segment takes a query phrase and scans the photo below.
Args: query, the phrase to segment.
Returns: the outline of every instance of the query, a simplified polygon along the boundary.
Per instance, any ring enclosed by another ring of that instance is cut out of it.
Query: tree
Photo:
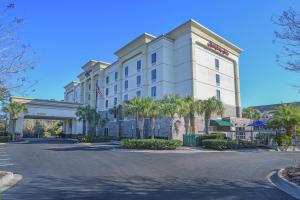
[[[203,105],[201,100],[193,100],[195,99],[191,96],[188,96],[183,99],[185,103],[187,103],[189,111],[188,116],[185,116],[190,118],[188,119],[186,119],[190,125],[192,130],[190,131],[193,133],[195,133],[195,116],[196,114],[199,115],[203,114]]]
[[[83,135],[86,135],[86,111],[87,113],[86,107],[82,106],[79,106],[77,109],[76,113],[74,114],[77,116],[80,122],[81,120],[83,123]]]
[[[16,102],[12,102],[4,107],[3,110],[5,112],[10,113],[10,118],[12,121],[12,140],[15,141],[15,130],[16,122],[19,117],[21,113],[25,113],[28,112],[28,111],[25,105]]]
[[[256,121],[260,119],[260,116],[261,114],[259,110],[252,108],[248,107],[250,108],[247,108],[243,109],[242,114],[243,117],[250,119],[254,121]]]
[[[162,101],[163,104],[162,109],[164,115],[170,118],[170,132],[169,139],[172,139],[173,137],[173,133],[172,135],[173,130],[174,122],[176,115],[178,115],[180,111],[181,106],[182,104],[181,99],[179,95],[168,95],[164,97]]]
[[[104,128],[106,125],[108,121],[107,119],[102,117],[99,113],[96,113],[95,118],[95,125],[100,125],[101,128]]]
[[[26,71],[33,69],[33,64],[32,60],[34,52],[30,51],[30,45],[22,43],[16,36],[16,32],[23,22],[23,18],[15,17],[10,18],[15,14],[12,13],[15,7],[15,3],[10,3],[4,7],[0,8],[0,101],[2,101],[8,97],[11,91],[15,91],[21,87],[26,83],[29,83],[26,79]],[[33,84],[26,88],[25,88],[24,92],[29,90],[34,84]]]
[[[185,130],[185,134],[188,134],[190,127],[190,110],[189,103],[184,100],[182,101],[181,102],[181,103],[178,114],[180,116],[178,117],[183,117],[184,121]]]
[[[273,22],[281,28],[281,30],[277,31],[274,32],[275,36],[275,40],[273,41],[277,42],[282,45],[283,49],[283,53],[281,55],[277,55],[277,62],[287,70],[298,72],[300,71],[300,13],[295,10],[291,8],[285,11],[283,11],[281,15],[277,17],[273,17]]]
[[[123,133],[122,127],[123,113],[123,109],[122,105],[119,105],[117,108],[116,106],[110,109],[109,112],[114,115],[114,116],[117,120],[118,128],[118,138],[121,138],[122,136],[122,131]]]
[[[161,116],[162,112],[161,111],[162,105],[161,101],[155,101],[151,98],[150,102],[149,103],[149,110],[148,114],[150,118],[151,135],[151,138],[154,139],[155,133],[155,127],[157,119]]]
[[[211,97],[211,98],[202,101],[203,106],[203,110],[205,123],[205,131],[208,135],[208,128],[212,113],[213,114],[222,115],[224,112],[224,106],[222,102],[215,97]]]
[[[293,106],[295,105],[282,104],[281,105],[277,107],[277,109],[272,112],[271,111],[272,117],[270,121],[269,120],[269,125],[270,125],[277,128],[285,128],[286,132],[288,136],[291,136],[294,131],[295,131],[296,127],[296,126],[300,124],[300,111],[299,107]]]
[[[131,116],[135,118],[135,119],[136,137],[140,138],[140,134],[138,126],[139,117],[142,103],[142,99],[140,97],[136,97],[130,100],[125,102],[123,106],[124,108],[124,114],[127,116]]]

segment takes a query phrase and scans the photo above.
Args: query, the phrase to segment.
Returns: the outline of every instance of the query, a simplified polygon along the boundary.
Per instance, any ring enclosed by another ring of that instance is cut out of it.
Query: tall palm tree
[[[122,136],[122,132],[123,132],[122,128],[123,112],[123,106],[121,105],[120,104],[117,108],[116,106],[112,108],[109,110],[110,114],[112,114],[116,117],[118,126],[118,138],[121,138]]]
[[[16,122],[19,117],[21,113],[25,113],[28,112],[28,111],[25,105],[16,102],[12,102],[4,107],[3,110],[5,112],[10,113],[10,117],[12,121],[12,140],[15,141],[15,130]]]
[[[95,116],[95,124],[97,125],[101,125],[99,126],[103,129],[107,123],[108,120],[107,119],[102,117],[98,112]],[[104,133],[103,134],[104,136]]]
[[[196,114],[200,115],[203,114],[203,104],[201,100],[195,100],[192,96],[188,96],[183,99],[183,101],[187,104],[188,104],[189,111],[188,115],[190,115],[185,117],[188,118],[186,117],[190,118],[185,120],[189,122],[191,127],[191,132],[194,133],[195,133],[195,116]]]
[[[137,136],[139,139],[140,135],[138,125],[139,115],[140,109],[141,111],[142,99],[140,97],[136,97],[128,101],[124,102],[123,106],[124,110],[125,117],[126,116],[131,116],[135,118],[136,138]]]
[[[295,130],[296,126],[300,124],[300,108],[293,105],[281,104],[277,109],[272,112],[272,117],[269,123],[272,126],[278,128],[285,128],[288,136],[291,136]]]
[[[185,130],[185,134],[188,134],[190,126],[190,108],[189,103],[183,100],[182,99],[178,114],[180,116],[178,117],[183,117],[184,121]]]
[[[162,112],[161,111],[162,105],[160,101],[155,101],[151,98],[150,102],[149,103],[149,110],[148,114],[150,118],[151,135],[151,138],[154,139],[155,133],[155,127],[157,119],[160,117]]]
[[[205,131],[208,135],[208,128],[210,120],[212,114],[223,115],[225,109],[223,103],[215,97],[211,97],[211,98],[202,101],[203,106],[203,110],[202,110],[204,114],[205,124]]]
[[[77,109],[76,113],[74,114],[78,117],[79,121],[82,121],[83,123],[83,135],[86,135],[86,118],[87,108],[83,106],[79,106]]]
[[[178,115],[182,102],[181,104],[181,99],[179,95],[168,95],[164,97],[162,101],[163,103],[162,110],[164,115],[170,118],[171,123],[170,126],[170,130],[169,139],[172,139],[173,137],[173,133],[172,135],[173,130],[174,122],[176,115]]]
[[[95,122],[95,118],[97,114],[96,110],[89,105],[85,106],[79,106],[77,109],[76,113],[75,113],[78,118],[79,116],[79,120],[82,120],[83,122],[83,134],[86,135],[93,134],[95,130],[94,131],[95,127],[96,126],[92,126],[96,123],[92,123]],[[88,124],[88,127],[86,127],[86,124]]]

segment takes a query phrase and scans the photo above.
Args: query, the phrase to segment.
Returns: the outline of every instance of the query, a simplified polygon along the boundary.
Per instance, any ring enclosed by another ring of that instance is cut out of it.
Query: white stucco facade
[[[228,116],[240,117],[240,107],[239,62],[239,57],[242,50],[226,40],[193,20],[190,20],[165,34],[158,37],[145,33],[136,38],[115,52],[117,59],[113,64],[100,61],[90,61],[82,67],[83,71],[78,77],[79,82],[72,82],[65,87],[65,91],[66,101],[76,100],[85,105],[90,105],[97,108],[98,111],[106,111],[110,108],[122,103],[124,100],[131,99],[137,96],[146,97],[151,96],[155,99],[160,99],[167,94],[178,94],[182,96],[192,95],[195,99],[206,99],[215,95],[222,100],[229,112],[224,113]],[[80,94],[78,99],[74,97],[74,92],[78,90]]]

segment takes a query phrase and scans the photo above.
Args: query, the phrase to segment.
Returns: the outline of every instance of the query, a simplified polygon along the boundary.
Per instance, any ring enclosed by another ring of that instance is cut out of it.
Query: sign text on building
[[[226,48],[220,47],[220,46],[216,44],[211,41],[209,41],[207,45],[208,45],[208,47],[212,48],[217,51],[218,51],[223,54],[228,56],[229,54],[228,50],[224,49]]]

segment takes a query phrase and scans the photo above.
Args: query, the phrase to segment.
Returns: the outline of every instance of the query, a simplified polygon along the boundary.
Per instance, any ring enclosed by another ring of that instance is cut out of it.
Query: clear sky
[[[22,39],[31,44],[33,49],[37,52],[36,69],[29,74],[30,79],[39,81],[35,88],[35,93],[29,93],[29,97],[48,99],[63,99],[64,85],[75,79],[81,71],[81,66],[91,59],[112,62],[116,60],[115,51],[142,33],[147,32],[157,36],[165,33],[191,18],[195,20],[240,47],[244,50],[240,58],[241,97],[243,107],[266,104],[294,101],[299,101],[300,93],[291,85],[300,84],[300,74],[288,72],[281,68],[275,61],[275,56],[280,50],[279,46],[273,44],[275,26],[271,20],[272,16],[279,15],[282,11],[291,7],[300,10],[300,0],[229,0],[225,1],[217,0],[196,0],[192,1],[188,0],[181,1],[177,0],[153,0],[149,1],[137,0],[129,0],[125,1],[117,0],[72,0],[42,0],[16,0],[16,14],[24,18],[25,22],[19,34]]]

